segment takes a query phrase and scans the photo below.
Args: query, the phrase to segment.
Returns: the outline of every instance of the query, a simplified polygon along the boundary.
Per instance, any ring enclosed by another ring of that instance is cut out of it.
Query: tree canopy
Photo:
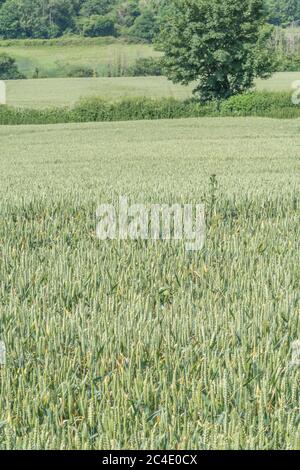
[[[160,41],[162,49],[165,53],[164,63],[166,68],[167,76],[175,82],[186,84],[196,81],[195,93],[199,95],[202,101],[220,100],[245,91],[252,87],[255,77],[267,78],[273,70],[273,64],[272,55],[266,46],[268,38],[271,34],[271,27],[266,27],[263,0],[232,0],[228,1],[212,0],[173,0],[172,9],[162,31]]]
[[[81,33],[88,36],[103,35],[124,36],[151,42],[156,35],[162,18],[173,0],[0,0],[0,38],[53,38],[69,33]],[[270,24],[285,25],[300,22],[300,0],[263,0]]]
[[[266,9],[270,23],[280,26],[286,26],[291,24],[300,22],[300,0],[265,0]]]

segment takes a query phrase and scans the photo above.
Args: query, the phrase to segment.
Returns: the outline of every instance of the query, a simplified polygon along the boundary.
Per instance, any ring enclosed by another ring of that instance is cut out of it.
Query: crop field
[[[0,339],[6,343],[6,365],[0,368],[0,449],[295,449],[300,447],[299,367],[293,365],[295,342],[300,339],[299,254],[299,203],[300,137],[298,120],[273,120],[254,118],[206,118],[168,121],[80,124],[48,126],[1,127],[0,241],[1,259],[0,284]],[[118,204],[119,195],[126,195],[132,203],[159,204],[204,203],[206,208],[206,242],[201,252],[186,252],[183,241],[99,241],[96,236],[96,208],[102,203]]]
[[[165,97],[172,97],[180,99],[185,99],[191,97],[193,86],[187,86],[175,85],[164,77],[119,77],[115,78],[77,78],[55,79],[20,80],[7,82],[7,97],[9,105],[24,107],[44,108],[51,106],[63,106],[73,104],[82,97],[99,96],[109,100],[115,100],[124,98],[141,96],[158,98]],[[281,91],[291,90],[293,81],[300,79],[300,72],[286,72],[284,73],[278,73],[268,80],[258,80],[256,87],[258,90]]]

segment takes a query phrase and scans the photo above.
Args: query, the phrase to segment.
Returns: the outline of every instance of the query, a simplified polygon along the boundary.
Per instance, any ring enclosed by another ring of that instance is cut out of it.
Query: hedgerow
[[[235,96],[218,104],[201,105],[198,101],[192,100],[182,101],[171,98],[158,99],[140,98],[134,98],[113,102],[94,97],[81,100],[72,107],[57,107],[42,109],[16,108],[8,106],[0,106],[0,125],[43,124],[49,124],[75,122],[89,122],[114,121],[168,119],[195,117],[252,116],[279,118],[300,118],[300,107],[293,104],[290,93],[266,92],[252,92],[243,95]]]

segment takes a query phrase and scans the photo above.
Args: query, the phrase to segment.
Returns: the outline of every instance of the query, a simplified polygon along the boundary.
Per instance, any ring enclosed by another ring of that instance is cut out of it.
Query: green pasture
[[[95,96],[110,100],[115,100],[140,96],[159,98],[164,97],[172,97],[180,99],[185,99],[192,96],[192,85],[186,87],[178,84],[175,85],[164,77],[119,77],[117,78],[86,78],[52,79],[23,80],[11,81],[7,82],[7,100],[9,105],[24,107],[35,107],[40,108],[63,105],[68,105],[73,104],[81,98],[86,97]],[[256,87],[258,90],[281,91],[292,90],[292,83],[296,80],[300,80],[300,73],[296,72],[276,73],[271,79],[258,81]]]
[[[83,39],[81,42],[77,41],[73,44],[51,45],[24,45],[24,41],[15,41],[11,43],[4,41],[0,42],[0,53],[6,53],[15,58],[20,71],[29,78],[36,76],[37,69],[40,78],[46,77],[51,78],[66,77],[69,71],[76,67],[82,67],[91,69],[100,76],[106,76],[111,72],[113,75],[117,70],[122,73],[122,70],[133,64],[139,58],[159,55],[159,53],[155,52],[152,46],[143,44],[123,44],[116,41],[111,43],[105,44],[95,42],[93,43]]]

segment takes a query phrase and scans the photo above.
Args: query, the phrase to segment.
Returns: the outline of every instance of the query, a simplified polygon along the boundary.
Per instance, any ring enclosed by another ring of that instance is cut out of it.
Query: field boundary
[[[204,117],[218,117],[251,116],[284,119],[300,118],[300,106],[293,104],[291,94],[287,92],[253,92],[232,97],[219,103],[202,104],[194,100],[183,101],[170,98],[157,99],[145,98],[134,98],[113,102],[107,101],[100,98],[88,98],[81,100],[72,107],[56,107],[44,109],[17,108],[6,106],[0,106],[0,125],[49,124],[79,122],[95,122],[141,120],[170,119]]]
[[[77,35],[72,36],[62,36],[57,38],[47,39],[0,39],[0,47],[12,47],[16,46],[21,47],[39,47],[43,46],[47,47],[60,46],[73,46],[98,45],[124,44],[128,45],[129,44],[144,44],[144,41],[133,41],[128,38],[120,37],[109,36],[91,37],[85,37]]]

